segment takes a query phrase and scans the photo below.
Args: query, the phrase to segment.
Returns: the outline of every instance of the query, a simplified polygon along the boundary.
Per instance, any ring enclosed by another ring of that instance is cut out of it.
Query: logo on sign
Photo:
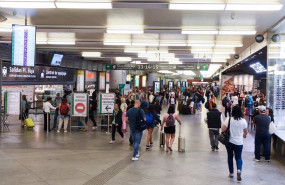
[[[77,104],[76,104],[75,108],[76,112],[81,113],[83,113],[85,110],[85,105],[83,103],[79,103]]]
[[[5,67],[3,67],[2,70],[3,77],[6,77],[7,75],[7,68]]]

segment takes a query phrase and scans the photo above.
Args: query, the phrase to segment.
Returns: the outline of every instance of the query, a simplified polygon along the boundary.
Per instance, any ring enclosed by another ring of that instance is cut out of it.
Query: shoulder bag
[[[230,123],[231,117],[229,117],[228,127],[226,131],[222,132],[221,133],[218,137],[218,139],[220,142],[221,143],[224,145],[227,145],[229,143],[230,133]]]

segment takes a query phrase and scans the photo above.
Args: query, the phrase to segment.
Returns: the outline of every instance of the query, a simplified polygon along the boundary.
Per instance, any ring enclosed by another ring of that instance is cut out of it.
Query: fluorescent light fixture
[[[40,45],[44,45],[48,44],[48,42],[43,40],[42,41],[40,40],[36,40],[36,44]]]
[[[52,45],[74,45],[77,43],[74,41],[48,41],[47,44]]]
[[[225,6],[225,4],[223,3],[170,3],[169,5],[169,9],[172,10],[224,10]]]
[[[108,33],[123,34],[143,34],[144,32],[144,30],[142,29],[117,29],[109,28],[105,31]]]
[[[54,1],[0,1],[0,7],[3,8],[13,8],[26,9],[43,8],[43,9],[56,8]]]
[[[115,60],[118,62],[127,62],[132,61],[132,58],[130,57],[115,57]]]
[[[248,11],[275,11],[282,10],[280,9],[284,6],[280,3],[265,3],[259,2],[261,3],[228,3],[226,6],[226,10],[231,10]]]
[[[159,43],[157,42],[132,42],[132,45],[135,46],[159,46]]]
[[[186,34],[201,35],[215,35],[219,33],[219,31],[217,30],[182,30],[181,32],[182,34]]]
[[[144,49],[134,49],[128,48],[130,49],[124,49],[124,52],[127,53],[146,53],[146,50]]]
[[[123,42],[117,41],[119,42],[108,41],[104,41],[103,44],[106,45],[113,45],[122,46],[131,45],[131,42],[121,41]]]
[[[101,53],[99,52],[82,52],[82,56],[88,58],[89,57],[93,58],[94,57],[101,57]]]
[[[214,45],[217,47],[243,47],[243,44],[241,43],[231,43],[233,44],[229,43],[218,43]]]
[[[191,76],[196,75],[193,71],[189,70],[181,70],[177,71],[178,74],[183,75],[183,74],[186,75]]]
[[[64,2],[56,1],[55,3],[57,8],[74,9],[112,9],[112,3],[110,2]]]
[[[0,32],[12,32],[12,28],[0,28]]]
[[[158,72],[158,73],[171,74],[174,72],[167,70],[161,70],[159,71]]]
[[[134,64],[149,64],[147,63],[143,63],[140,61],[133,61],[129,63]]]
[[[226,63],[228,61],[225,59],[213,58],[212,57],[211,62],[217,62]]]
[[[221,35],[254,35],[256,34],[256,30],[220,30],[219,33]]]
[[[202,58],[210,59],[214,59],[212,58],[219,59],[230,59],[230,56],[228,55],[200,55],[198,56],[196,55],[195,54],[194,59],[204,59]]]
[[[160,46],[186,46],[188,45],[184,42],[162,42],[161,41]]]
[[[170,65],[175,65],[184,64],[182,62],[169,62]]]
[[[191,46],[194,47],[192,46],[197,47],[213,47],[216,45],[213,43],[188,43],[188,46]]]
[[[213,53],[214,55],[217,54],[235,54],[235,51],[214,51]]]
[[[256,62],[255,64],[251,64],[250,66],[256,73],[260,73],[268,71],[264,68],[264,66],[259,63],[261,62]]]

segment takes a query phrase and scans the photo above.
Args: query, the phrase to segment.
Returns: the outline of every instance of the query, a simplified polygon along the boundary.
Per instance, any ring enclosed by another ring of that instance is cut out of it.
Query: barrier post
[[[109,110],[108,112],[108,122],[107,126],[108,124],[108,130],[107,132],[109,135],[110,131],[109,133],[110,125],[110,121]]]

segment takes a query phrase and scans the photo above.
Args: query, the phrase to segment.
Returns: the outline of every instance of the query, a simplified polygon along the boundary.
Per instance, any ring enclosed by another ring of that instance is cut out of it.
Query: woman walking
[[[21,121],[21,125],[23,129],[25,124],[24,121],[24,120],[28,118],[28,111],[27,104],[28,104],[27,100],[26,95],[22,95],[21,106],[21,115],[20,117]]]
[[[125,98],[122,98],[121,100],[121,104],[120,108],[122,112],[122,125],[123,133],[127,132],[126,131],[126,114],[128,106],[126,103],[126,102]]]
[[[224,123],[222,127],[222,132],[226,131],[228,127],[229,129],[230,127],[230,135],[229,142],[226,146],[228,157],[229,178],[233,178],[234,177],[234,173],[233,158],[235,156],[237,167],[237,181],[242,181],[241,175],[242,169],[242,156],[243,142],[243,138],[246,138],[247,134],[247,123],[243,116],[242,112],[240,107],[236,105],[236,106],[233,107],[232,113],[232,117],[229,117]]]
[[[114,107],[112,123],[112,141],[111,139],[110,144],[114,144],[115,142],[115,136],[116,130],[117,130],[121,137],[122,142],[124,139],[124,135],[122,131],[122,111],[120,109],[118,104],[116,103]]]
[[[147,131],[148,131],[146,146],[146,149],[150,149],[153,145],[152,136],[153,130],[155,126],[155,121],[158,121],[156,122],[161,123],[161,121],[159,117],[156,113],[154,109],[154,105],[150,105],[145,111],[144,109],[146,118]]]
[[[175,128],[176,124],[175,123],[175,119],[181,126],[181,122],[178,116],[175,112],[175,107],[173,106],[169,106],[168,111],[168,112],[164,114],[163,119],[163,121],[161,126],[161,130],[162,132],[164,126],[164,131],[166,135],[166,152],[170,151],[168,150],[172,151],[172,145],[175,139],[175,134],[176,130]]]
[[[64,132],[65,134],[67,132],[67,128],[69,120],[69,113],[70,107],[68,103],[66,98],[63,98],[62,101],[59,106],[60,117],[59,120],[59,124],[57,132],[59,133],[61,129],[63,122],[64,124]]]

